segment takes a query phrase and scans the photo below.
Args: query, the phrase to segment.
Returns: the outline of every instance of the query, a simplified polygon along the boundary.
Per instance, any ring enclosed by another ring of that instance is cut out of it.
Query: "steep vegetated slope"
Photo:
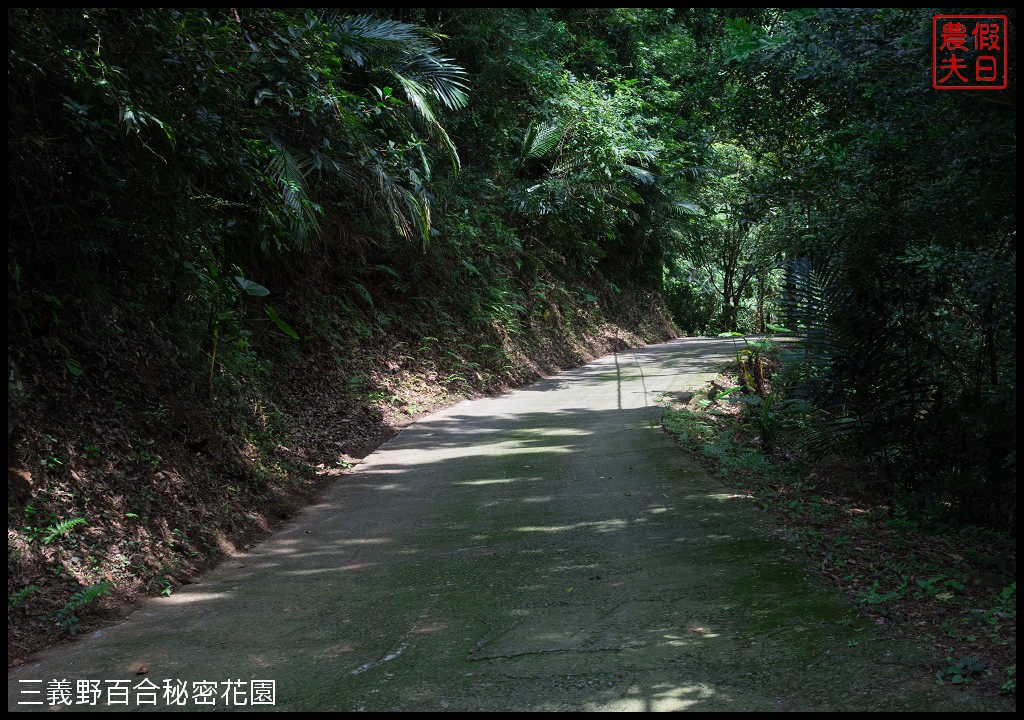
[[[666,339],[677,334],[660,297],[660,247],[655,236],[628,242],[643,202],[645,139],[626,129],[629,106],[599,86],[551,75],[548,59],[533,57],[517,95],[485,78],[501,59],[464,47],[468,69],[441,54],[435,37],[417,25],[386,18],[299,10],[23,10],[9,11],[10,217],[8,266],[9,474],[8,534],[9,656],[14,662],[123,608],[137,593],[168,594],[228,553],[246,549],[406,422],[462,397],[500,391],[619,348]],[[479,37],[523,49],[493,28]],[[604,114],[580,116],[581,101]],[[464,108],[476,89],[481,108]]]

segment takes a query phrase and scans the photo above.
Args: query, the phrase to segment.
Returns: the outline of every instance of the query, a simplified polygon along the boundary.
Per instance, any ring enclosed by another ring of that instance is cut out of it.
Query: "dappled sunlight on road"
[[[620,530],[629,524],[626,520],[616,519],[576,523],[571,525],[551,526],[525,526],[516,528],[516,532],[522,532],[526,533],[530,532],[551,533],[571,532],[584,529],[599,532],[606,532]]]
[[[361,563],[353,563],[341,566],[307,569],[287,570],[283,571],[285,574],[295,576],[306,576],[319,574],[332,573],[340,571],[344,572],[366,570],[374,567],[379,564],[375,562],[363,562]]]
[[[699,709],[699,706],[712,699],[715,693],[709,685],[701,684],[676,686],[665,683],[661,683],[648,688],[634,685],[625,692],[621,700],[613,702],[611,707],[595,705],[590,705],[586,710],[611,710],[631,712],[666,712]]]
[[[533,482],[540,481],[543,479],[534,477],[532,478],[509,478],[465,481],[453,482],[452,485],[465,486],[482,486],[500,484],[504,484],[524,482]]]
[[[395,711],[608,710],[772,710],[787,706],[813,667],[830,671],[810,708],[847,709],[852,686],[864,680],[840,654],[848,646],[835,640],[846,629],[831,622],[846,611],[845,600],[809,583],[800,552],[777,539],[771,519],[703,474],[661,431],[652,393],[682,391],[712,376],[719,357],[731,357],[731,343],[713,340],[679,342],[617,354],[514,393],[457,405],[410,426],[342,476],[286,528],[250,551],[233,556],[201,582],[148,605],[128,623],[36,667],[14,670],[9,677],[118,677],[126,658],[159,658],[153,677],[182,679],[275,678],[279,710]],[[872,655],[873,679],[901,670],[894,662]],[[771,672],[784,661],[801,672]]]
[[[231,595],[227,592],[216,592],[218,593],[190,591],[186,590],[158,600],[161,605],[181,605],[205,602],[221,601]]]

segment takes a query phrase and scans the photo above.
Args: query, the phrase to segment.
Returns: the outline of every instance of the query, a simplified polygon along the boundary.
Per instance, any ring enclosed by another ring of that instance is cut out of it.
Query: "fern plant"
[[[62,521],[61,521],[47,528],[47,535],[43,540],[43,544],[50,544],[52,541],[69,533],[76,527],[88,523],[84,518],[76,518]]]
[[[27,598],[34,593],[40,591],[41,587],[34,585],[29,585],[9,596],[9,608],[15,608]]]
[[[55,617],[62,629],[70,635],[75,635],[79,629],[80,620],[76,614],[79,609],[93,602],[102,596],[110,593],[113,586],[109,581],[101,581],[73,593],[65,604],[56,612]]]

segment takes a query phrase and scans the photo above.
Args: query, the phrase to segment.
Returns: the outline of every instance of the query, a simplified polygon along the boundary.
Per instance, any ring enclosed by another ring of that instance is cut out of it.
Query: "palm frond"
[[[645,185],[652,185],[655,181],[655,175],[644,168],[628,164],[623,164],[622,169]]]
[[[868,459],[890,461],[909,458],[914,452],[916,429],[926,415],[939,386],[923,372],[909,345],[907,333],[898,326],[864,316],[863,304],[853,297],[835,266],[822,256],[791,259],[786,265],[787,276],[784,303],[787,324],[801,339],[800,349],[787,353],[789,361],[803,365],[805,386],[818,404],[829,409],[831,418],[822,420],[807,431],[808,443],[825,448],[856,447]]]
[[[393,75],[404,91],[409,102],[422,116],[430,125],[437,125],[437,119],[431,104],[431,91],[418,80],[395,71]]]
[[[429,199],[421,188],[411,189],[389,173],[386,167],[379,163],[368,163],[366,169],[370,178],[376,186],[377,193],[365,193],[365,199],[371,206],[383,203],[383,210],[396,234],[407,240],[418,240],[425,247],[429,244],[431,216]],[[413,172],[411,180],[414,185],[419,186],[418,178]]]
[[[839,353],[840,341],[833,321],[837,315],[836,308],[845,300],[846,292],[839,284],[838,274],[830,265],[826,258],[801,257],[792,259],[786,264],[786,277],[785,292],[782,303],[786,318],[786,325],[802,338],[805,361],[817,364],[827,364]]]
[[[542,158],[552,151],[564,137],[567,125],[564,121],[555,120],[539,124],[532,121],[528,126],[522,144],[522,158]]]
[[[589,165],[587,159],[580,157],[567,157],[550,170],[550,174],[554,177],[562,177],[576,171]]]
[[[329,11],[323,15],[323,22],[332,27],[332,39],[338,43],[343,54],[358,66],[365,67],[372,52],[382,46],[402,46],[405,51],[411,53],[421,52],[428,53],[434,52],[435,46],[419,27],[410,24],[388,19],[375,18],[367,15],[342,16],[338,11]]]
[[[669,211],[674,215],[684,217],[699,217],[704,215],[705,211],[698,205],[694,203],[682,200],[678,200],[668,205]]]
[[[342,16],[335,12],[325,15],[324,21],[332,26],[332,36],[345,56],[358,66],[371,68],[389,73],[399,82],[411,104],[431,123],[436,123],[436,114],[430,104],[435,100],[452,110],[463,108],[468,102],[466,71],[451,59],[440,55],[437,47],[426,31],[414,25],[364,15]]]
[[[401,186],[396,186],[396,190],[405,210],[405,216],[410,219],[409,228],[410,234],[419,239],[425,249],[429,242],[429,237],[431,221],[430,204],[426,197],[416,193],[409,189]]]
[[[311,198],[306,179],[307,175],[315,168],[313,159],[306,157],[300,157],[298,153],[284,144],[274,133],[267,130],[266,134],[270,143],[271,155],[266,171],[278,187],[287,217],[286,225],[297,247],[305,247],[320,233],[319,218],[322,209]]]
[[[643,203],[643,197],[631,186],[624,183],[616,183],[607,188],[607,199],[626,205]],[[602,187],[595,187],[594,190],[599,196]]]
[[[683,178],[688,181],[692,182],[696,182],[708,177],[711,173],[710,167],[702,166],[694,166],[682,167],[674,172],[673,176]]]
[[[462,167],[462,162],[459,158],[459,152],[456,148],[455,144],[445,129],[438,124],[434,129],[434,131],[440,139],[443,146],[452,162],[452,168],[453,172],[458,172]]]
[[[403,76],[415,79],[426,88],[449,109],[456,110],[465,107],[468,101],[467,86],[465,82],[467,72],[460,66],[455,64],[453,59],[439,56],[433,52],[424,52],[408,57],[406,64],[399,70]]]

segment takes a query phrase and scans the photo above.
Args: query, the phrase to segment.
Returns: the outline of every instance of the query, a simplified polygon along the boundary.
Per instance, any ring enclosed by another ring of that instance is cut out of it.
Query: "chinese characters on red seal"
[[[1007,67],[1008,51],[1007,18],[1003,15],[936,15],[933,19],[933,88],[940,90],[1001,90],[1007,88]]]

